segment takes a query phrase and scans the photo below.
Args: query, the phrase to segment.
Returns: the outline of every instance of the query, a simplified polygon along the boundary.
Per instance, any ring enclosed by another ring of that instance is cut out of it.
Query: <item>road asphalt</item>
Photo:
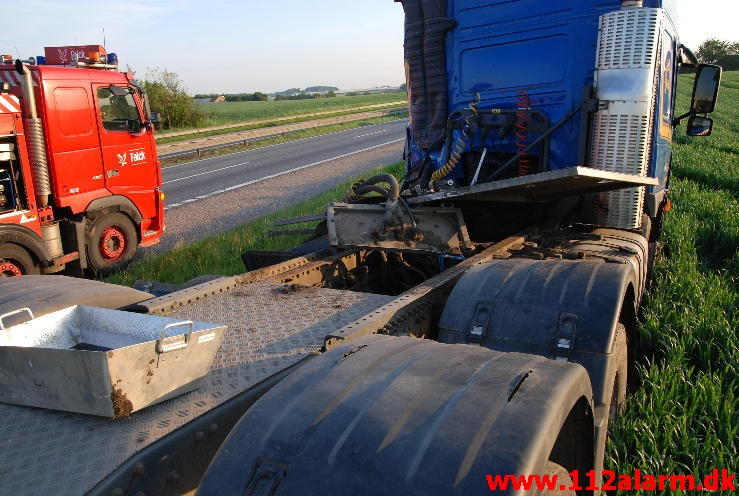
[[[163,168],[163,189],[167,196],[167,231],[158,245],[142,250],[143,254],[160,253],[182,244],[188,244],[233,228],[282,208],[307,199],[349,179],[371,171],[380,166],[395,163],[401,160],[407,120],[403,119],[231,154]]]

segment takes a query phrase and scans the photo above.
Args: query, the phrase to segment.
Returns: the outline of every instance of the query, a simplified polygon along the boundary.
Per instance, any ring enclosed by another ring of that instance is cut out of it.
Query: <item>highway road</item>
[[[153,247],[143,250],[143,254],[163,252],[181,244],[189,244],[230,229],[325,191],[346,180],[371,172],[380,166],[395,163],[402,159],[406,121],[403,119],[285,143],[163,168],[163,189],[167,196],[167,230],[161,242]]]
[[[163,168],[163,189],[167,196],[167,209],[172,209],[223,193],[255,184],[259,182],[295,172],[404,140],[406,120],[402,120],[362,127],[330,134],[187,163]]]

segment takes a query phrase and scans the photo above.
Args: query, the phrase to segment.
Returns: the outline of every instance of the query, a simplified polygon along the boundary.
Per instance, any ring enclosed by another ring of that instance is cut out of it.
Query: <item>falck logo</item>
[[[127,153],[122,153],[124,154],[116,154],[121,167],[123,167],[127,165]]]
[[[68,56],[68,50],[66,49],[57,49],[61,65],[66,65]]]

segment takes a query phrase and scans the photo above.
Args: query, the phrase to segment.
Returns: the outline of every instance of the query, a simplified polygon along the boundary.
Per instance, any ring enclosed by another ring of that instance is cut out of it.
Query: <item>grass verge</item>
[[[347,110],[361,106],[383,104],[406,99],[406,93],[391,92],[378,94],[350,96],[340,96],[329,98],[255,102],[198,103],[198,108],[209,116],[208,126],[218,125],[255,120],[270,119],[318,112]],[[171,129],[175,131],[184,129]]]
[[[177,136],[157,138],[157,144],[165,144],[218,135],[233,133],[243,131],[266,128],[304,122],[321,119],[325,119],[373,111],[377,111],[398,108],[397,104],[369,109],[356,109],[315,116],[310,115],[277,121],[261,122],[226,128],[192,133]]]
[[[409,114],[405,112],[399,114],[343,123],[335,124],[302,130],[279,136],[251,141],[247,141],[247,145],[241,144],[210,149],[201,151],[199,157],[195,151],[189,153],[172,157],[161,158],[162,168],[189,162],[196,160],[230,154],[298,140],[378,124],[406,118]]]
[[[178,247],[166,253],[141,260],[122,272],[107,279],[107,282],[130,285],[138,279],[180,284],[200,275],[211,274],[233,275],[246,272],[240,257],[246,250],[286,250],[304,241],[305,236],[291,236],[269,237],[265,234],[272,228],[273,221],[280,219],[321,213],[329,202],[341,199],[348,188],[356,179],[345,182],[320,195],[243,225],[237,228],[184,247]],[[378,168],[376,172],[390,172],[401,178],[403,173],[403,164],[399,163],[392,166]],[[373,173],[369,172],[362,177],[367,177]]]
[[[665,217],[662,252],[657,261],[654,288],[646,295],[640,327],[643,355],[639,366],[643,386],[629,398],[626,412],[617,423],[606,464],[623,474],[637,468],[651,474],[680,473],[703,477],[715,468],[727,468],[735,474],[739,468],[739,400],[739,238],[739,72],[725,73],[715,119],[714,135],[707,138],[687,138],[682,129],[676,131],[671,189],[672,209]],[[689,106],[693,75],[681,77],[678,110]]]

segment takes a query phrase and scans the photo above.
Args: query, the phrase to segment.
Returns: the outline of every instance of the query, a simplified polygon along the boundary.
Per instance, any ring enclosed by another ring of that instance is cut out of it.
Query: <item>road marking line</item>
[[[162,171],[165,172],[166,170],[189,165],[205,161],[217,159],[234,155],[250,153],[273,147],[291,144],[303,141],[315,139],[342,133],[346,133],[357,130],[387,124],[391,124],[407,120],[407,118],[402,118],[400,119],[362,126],[355,128],[314,136],[274,144],[252,149],[225,154],[178,164],[162,167]]]
[[[165,207],[166,210],[199,200],[209,198],[227,192],[285,175],[289,174],[337,160],[392,144],[405,141],[405,138],[402,138],[362,149],[309,164],[252,180],[209,193]]]
[[[225,170],[232,168],[241,166],[249,164],[251,162],[246,162],[242,163],[229,166],[211,170],[204,172],[184,177],[163,182],[163,185],[172,183],[192,178],[208,174]]]
[[[370,136],[390,131],[390,129],[386,129],[384,130],[378,131],[371,133],[364,134],[352,137],[355,139],[363,137]]]

